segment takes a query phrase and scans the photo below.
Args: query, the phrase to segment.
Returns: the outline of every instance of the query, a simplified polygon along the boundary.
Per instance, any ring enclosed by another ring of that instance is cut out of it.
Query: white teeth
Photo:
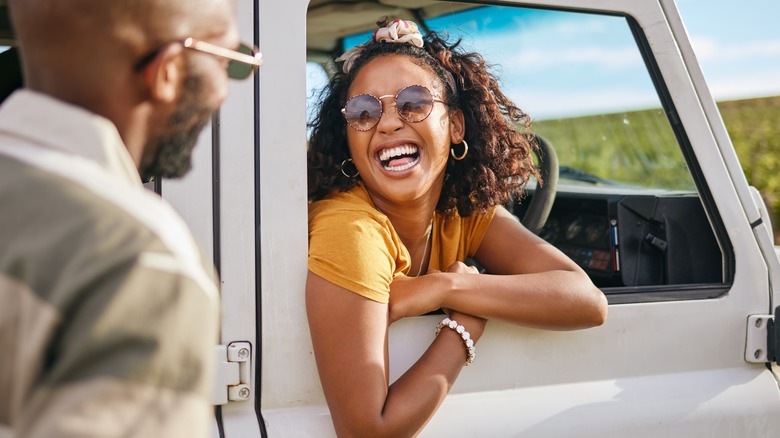
[[[397,166],[391,166],[387,165],[383,166],[384,169],[390,171],[394,171],[398,172],[406,170],[412,167],[418,163],[419,159],[420,158],[418,158],[413,161],[403,165]]]
[[[399,156],[415,154],[418,150],[416,146],[409,145],[405,145],[383,150],[380,154],[378,158],[382,161],[386,161]]]

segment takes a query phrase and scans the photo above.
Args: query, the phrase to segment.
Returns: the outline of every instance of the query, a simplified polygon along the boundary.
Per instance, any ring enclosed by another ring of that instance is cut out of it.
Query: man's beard
[[[142,180],[146,182],[156,178],[178,178],[184,176],[192,167],[191,158],[192,152],[200,133],[211,117],[213,110],[206,108],[201,104],[203,93],[203,82],[199,76],[190,75],[185,80],[182,95],[179,103],[171,115],[167,129],[160,135],[150,140],[146,146],[146,150],[156,150],[154,160],[142,170]]]

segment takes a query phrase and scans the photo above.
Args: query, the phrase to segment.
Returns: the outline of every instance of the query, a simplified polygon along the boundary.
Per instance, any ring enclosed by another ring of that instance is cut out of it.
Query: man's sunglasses
[[[436,93],[432,93],[428,88],[420,85],[410,85],[399,91],[395,96],[387,95],[376,97],[370,94],[359,94],[350,98],[341,111],[350,127],[359,131],[368,131],[377,125],[383,113],[383,107],[382,98],[395,97],[395,110],[400,117],[407,122],[414,123],[420,122],[426,119],[432,111],[434,102],[443,102]]]
[[[263,63],[262,55],[257,48],[244,43],[240,43],[236,50],[226,48],[190,37],[176,43],[180,44],[185,48],[195,50],[217,56],[229,59],[227,70],[228,77],[235,79],[244,79],[248,77],[258,69]],[[145,55],[136,62],[133,67],[135,71],[139,71],[152,61],[160,52],[165,45]]]

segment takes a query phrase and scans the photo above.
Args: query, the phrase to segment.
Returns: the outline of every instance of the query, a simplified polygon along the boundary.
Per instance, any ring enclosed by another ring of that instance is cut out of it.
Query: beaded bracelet
[[[435,332],[437,336],[445,326],[453,330],[461,336],[465,344],[467,351],[467,359],[464,366],[470,365],[474,360],[476,355],[475,351],[474,342],[471,338],[469,333],[464,326],[459,324],[458,322],[447,317],[442,320],[437,326]]]

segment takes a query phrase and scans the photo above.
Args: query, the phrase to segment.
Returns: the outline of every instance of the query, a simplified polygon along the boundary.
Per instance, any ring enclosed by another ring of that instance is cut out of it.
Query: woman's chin
[[[394,205],[402,205],[417,201],[426,196],[426,190],[421,188],[419,184],[414,184],[404,187],[397,186],[393,187],[384,186],[381,190],[374,190],[368,185],[367,189],[372,198],[381,198],[385,204]]]

